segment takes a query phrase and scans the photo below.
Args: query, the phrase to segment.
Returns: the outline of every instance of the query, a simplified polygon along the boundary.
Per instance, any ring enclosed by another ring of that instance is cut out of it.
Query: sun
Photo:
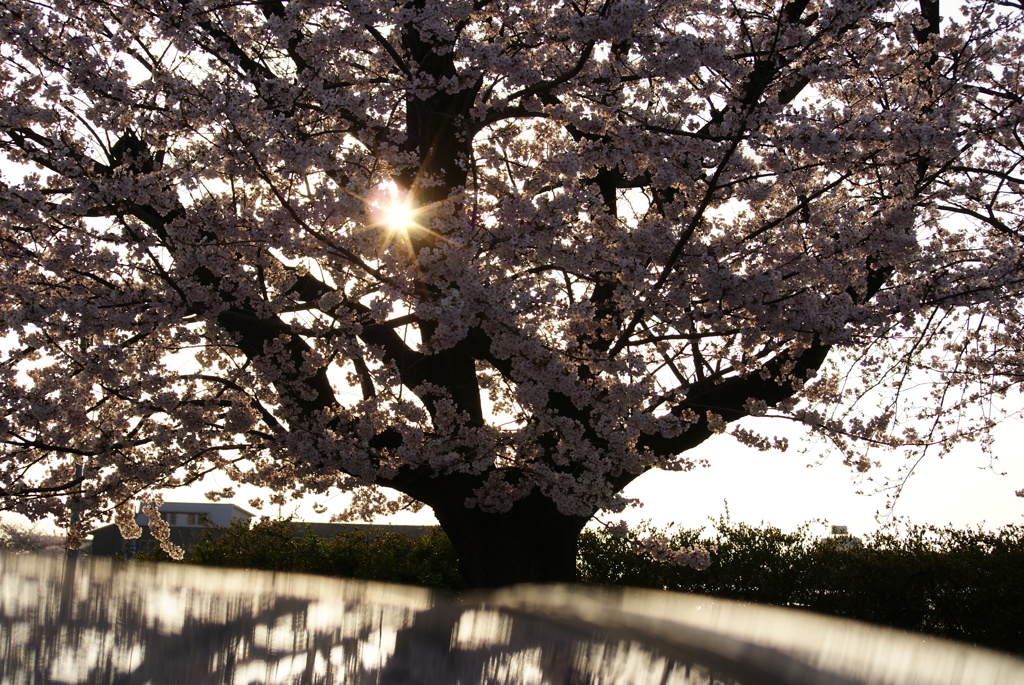
[[[416,223],[417,212],[410,199],[407,195],[405,198],[393,198],[380,207],[380,222],[383,228],[392,233],[405,233],[418,224]]]
[[[422,209],[418,207],[412,193],[401,188],[393,182],[385,182],[377,186],[366,199],[367,214],[370,222],[367,227],[380,233],[381,244],[386,247],[395,242],[406,243],[412,232],[423,227],[419,222]]]

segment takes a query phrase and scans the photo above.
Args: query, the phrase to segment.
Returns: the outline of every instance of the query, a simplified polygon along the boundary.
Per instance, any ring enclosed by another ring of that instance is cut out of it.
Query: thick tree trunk
[[[579,534],[589,518],[562,515],[550,500],[535,492],[514,505],[511,511],[504,513],[487,513],[457,505],[434,505],[435,515],[454,546],[460,562],[460,571],[469,585],[475,588],[491,588],[523,583],[575,582]]]

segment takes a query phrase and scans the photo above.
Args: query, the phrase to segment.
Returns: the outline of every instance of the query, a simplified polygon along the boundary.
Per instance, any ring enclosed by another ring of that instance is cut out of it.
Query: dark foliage
[[[579,581],[590,584],[623,585],[681,591],[804,609],[958,640],[1024,655],[1024,589],[1020,583],[1024,564],[1024,526],[1007,526],[996,533],[933,527],[912,527],[902,536],[880,533],[861,541],[848,537],[812,538],[805,528],[791,534],[772,527],[757,528],[721,519],[714,535],[703,535],[703,531],[679,530],[668,533],[673,548],[683,548],[699,543],[712,549],[712,565],[704,571],[662,564],[637,551],[629,543],[603,531],[586,530],[580,538]],[[660,532],[641,528],[638,536]]]
[[[439,527],[418,538],[391,532],[379,534],[356,532],[340,534],[330,538],[319,537],[307,527],[304,533],[296,536],[296,524],[287,520],[264,520],[250,526],[248,522],[239,520],[226,529],[208,528],[188,559],[189,562],[203,565],[307,573],[423,586],[441,590],[458,590],[465,587],[458,570],[458,562],[449,540]],[[168,560],[162,552],[155,550],[149,554],[136,556],[148,560]]]

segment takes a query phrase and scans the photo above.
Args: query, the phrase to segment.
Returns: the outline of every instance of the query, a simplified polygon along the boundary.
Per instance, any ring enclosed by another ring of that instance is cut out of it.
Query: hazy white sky
[[[852,472],[836,454],[817,465],[808,466],[821,452],[820,445],[796,442],[786,453],[760,452],[741,446],[725,436],[707,441],[699,450],[713,463],[709,468],[685,474],[648,473],[637,480],[626,493],[644,500],[648,505],[626,517],[631,521],[649,518],[662,525],[672,522],[696,528],[725,512],[726,500],[732,520],[753,524],[769,523],[789,532],[814,519],[825,519],[830,524],[847,525],[852,534],[871,533],[892,516],[908,519],[910,523],[996,528],[1012,523],[1024,523],[1024,499],[1015,496],[1015,491],[1024,487],[1024,462],[1019,455],[1024,433],[1021,424],[1008,423],[996,430],[995,453],[1000,457],[993,465],[977,445],[963,444],[944,458],[928,455],[920,461],[889,516],[886,494],[857,495],[858,488],[870,494],[881,485],[872,481],[855,484]],[[894,473],[903,460],[895,454],[877,456],[890,459],[876,475]],[[823,524],[811,527],[813,533],[827,530]]]

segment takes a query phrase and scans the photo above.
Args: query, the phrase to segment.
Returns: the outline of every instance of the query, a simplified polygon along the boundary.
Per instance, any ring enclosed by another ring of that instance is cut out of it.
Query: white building
[[[227,528],[235,520],[250,520],[254,514],[233,504],[206,502],[166,502],[158,508],[170,528],[170,541],[188,551],[200,540],[205,527]],[[136,540],[125,540],[116,525],[111,524],[94,530],[91,550],[91,554],[110,556],[116,555],[131,556],[140,551],[156,548],[156,542],[149,530],[149,520],[140,508],[134,520],[142,529],[142,537]]]
[[[166,502],[158,508],[163,518],[171,528],[200,528],[206,525],[212,525],[220,527],[227,527],[235,520],[249,520],[253,514],[233,504],[206,502],[191,503],[181,502]],[[136,516],[136,523],[143,527],[148,526],[148,520],[141,507]]]

